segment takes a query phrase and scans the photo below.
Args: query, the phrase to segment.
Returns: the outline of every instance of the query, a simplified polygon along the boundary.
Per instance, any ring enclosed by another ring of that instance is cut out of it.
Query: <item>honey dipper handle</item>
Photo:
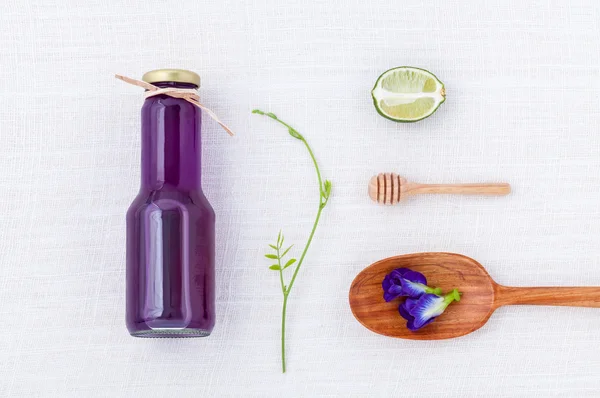
[[[401,200],[408,196],[416,194],[471,194],[494,195],[505,195],[510,193],[511,189],[510,185],[506,183],[468,184],[422,184],[410,182],[394,173],[381,173],[371,178],[368,189],[369,196],[372,200],[381,204],[392,205],[396,204]]]
[[[409,194],[469,194],[492,195],[506,195],[510,193],[511,189],[510,185],[506,183],[486,183],[464,184],[424,184],[410,183]]]

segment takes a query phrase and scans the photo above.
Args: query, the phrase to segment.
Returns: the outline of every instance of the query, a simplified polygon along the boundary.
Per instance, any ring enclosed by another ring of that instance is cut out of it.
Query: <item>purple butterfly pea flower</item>
[[[390,301],[402,296],[417,298],[427,293],[440,294],[441,290],[437,288],[434,289],[427,286],[427,281],[424,275],[418,272],[405,268],[397,268],[389,273],[383,280],[382,285],[384,292],[383,296],[386,302]]]
[[[407,298],[406,301],[399,306],[398,310],[400,314],[403,318],[407,320],[407,328],[412,331],[418,330],[420,328],[415,327],[415,317],[409,313],[414,308],[416,304],[419,299]],[[422,328],[427,324],[431,323],[436,318],[431,318],[427,323],[421,326]]]
[[[399,306],[398,310],[401,316],[407,320],[407,326],[410,331],[415,331],[420,329],[434,321],[438,316],[442,314],[449,305],[454,301],[460,301],[460,293],[455,289],[445,296],[441,296],[434,294],[425,294],[418,298],[409,298]]]

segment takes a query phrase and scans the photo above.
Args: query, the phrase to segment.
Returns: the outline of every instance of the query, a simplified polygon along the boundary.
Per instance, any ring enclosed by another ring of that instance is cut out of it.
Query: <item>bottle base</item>
[[[135,337],[146,338],[183,338],[202,337],[206,337],[210,335],[211,331],[200,329],[187,328],[185,329],[159,328],[157,329],[153,329],[141,330],[130,332],[131,336]]]

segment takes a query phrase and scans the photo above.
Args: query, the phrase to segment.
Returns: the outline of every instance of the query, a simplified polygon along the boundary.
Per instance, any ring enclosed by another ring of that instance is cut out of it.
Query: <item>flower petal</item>
[[[395,269],[390,272],[390,273],[386,275],[382,283],[382,287],[384,291],[387,291],[393,285],[399,285],[402,278],[402,276],[405,272],[410,270],[403,268],[398,268],[400,269]]]
[[[418,272],[410,270],[408,270],[402,274],[402,278],[408,280],[412,282],[423,284],[423,285],[427,285],[427,281],[426,277],[422,274]]]
[[[386,291],[385,291],[383,296],[385,301],[388,302],[393,300],[396,298],[401,296],[403,292],[402,287],[399,285],[393,285]]]
[[[402,284],[403,275],[408,274],[419,279],[419,274],[414,272],[409,269],[405,268],[398,268],[393,270],[388,274],[387,274],[382,282],[382,288],[384,292],[384,298],[386,301],[390,301],[400,296],[409,296],[411,294],[403,293],[399,290]],[[418,275],[411,275],[416,274]]]
[[[434,294],[426,294],[421,296],[413,308],[409,312],[415,319],[413,326],[418,329],[428,324],[436,317],[442,314],[447,306],[443,297],[438,296]]]
[[[401,316],[408,321],[413,321],[414,319],[415,318],[411,315],[410,315],[409,311],[406,307],[406,302],[403,302],[398,308],[398,310]]]
[[[410,312],[414,307],[418,301],[418,299],[414,298],[407,298],[404,304],[405,308]]]
[[[387,274],[382,282],[382,289],[385,291],[383,292],[387,292],[390,287],[391,287],[393,283],[392,278],[390,274]]]
[[[427,286],[422,284],[413,282],[403,278],[401,280],[402,294],[406,296],[411,297],[417,298],[421,296],[426,293]]]
[[[415,320],[414,318],[411,320],[407,321],[407,328],[412,331],[416,331],[433,322],[436,318],[435,317],[430,319],[423,324],[417,327],[415,324]]]

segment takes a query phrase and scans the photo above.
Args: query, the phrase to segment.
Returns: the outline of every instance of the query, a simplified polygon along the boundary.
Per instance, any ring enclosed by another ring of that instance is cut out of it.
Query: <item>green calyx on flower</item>
[[[442,294],[442,290],[438,287],[434,288],[428,287],[430,286],[425,286],[424,289],[425,293],[434,294],[439,296]]]
[[[453,289],[451,292],[447,293],[444,297],[444,303],[446,303],[446,307],[454,301],[459,302],[462,294],[456,289]]]

